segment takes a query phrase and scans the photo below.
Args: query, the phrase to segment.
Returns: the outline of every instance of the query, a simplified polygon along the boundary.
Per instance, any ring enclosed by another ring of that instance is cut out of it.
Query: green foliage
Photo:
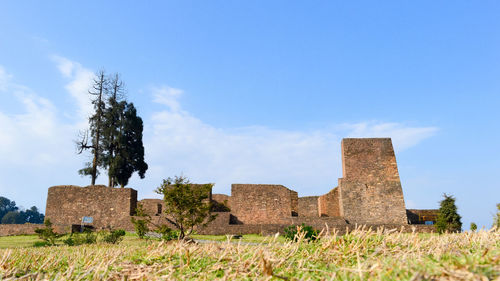
[[[36,241],[33,243],[33,247],[43,247],[50,246],[50,244],[48,242],[44,241]]]
[[[472,231],[476,231],[477,229],[477,225],[473,222],[471,222],[470,227],[471,232]]]
[[[25,222],[25,218],[24,217],[20,212],[16,211],[11,211],[6,214],[5,214],[1,220],[1,223],[4,224],[22,224]]]
[[[36,206],[32,206],[31,208],[21,212],[24,218],[24,222],[28,223],[39,224],[43,223],[44,221],[44,215],[40,213],[39,212]]]
[[[108,173],[113,184],[118,184],[122,187],[128,184],[128,180],[136,170],[140,178],[144,178],[148,166],[144,160],[144,149],[142,140],[143,126],[143,121],[138,115],[133,103],[121,102],[113,106],[118,108],[118,123],[114,128],[109,124],[109,133],[105,136],[107,141],[110,142],[109,147],[107,163],[108,167]]]
[[[89,229],[85,229],[82,233],[71,233],[69,237],[63,240],[63,243],[69,246],[77,246],[87,244],[95,244],[97,241],[97,236],[93,231]]]
[[[35,229],[35,231],[38,235],[40,239],[44,240],[48,245],[55,245],[57,240],[57,239],[61,237],[61,235],[55,232],[53,229],[50,219],[46,219],[44,223],[45,228],[41,228]]]
[[[161,234],[161,239],[165,241],[169,241],[179,239],[180,235],[180,232],[178,231],[173,230],[166,225],[161,225],[154,231],[156,232],[160,234]]]
[[[119,243],[123,240],[123,236],[125,236],[125,231],[121,229],[118,230],[106,231],[101,234],[102,236],[102,241],[106,243],[114,244],[118,244]]]
[[[495,216],[494,215],[494,220],[493,227],[497,227],[495,228],[500,229],[500,203],[496,205],[497,207],[497,212]]]
[[[140,237],[138,238],[144,239],[146,236],[146,234],[149,230],[149,225],[151,221],[151,217],[147,214],[146,213],[142,205],[143,204],[138,204],[138,208],[137,206],[136,211],[135,217],[131,217],[131,222],[133,223],[136,234]]]
[[[440,207],[438,217],[437,216],[436,228],[439,233],[450,232],[461,232],[462,226],[461,220],[461,216],[457,212],[457,208],[455,204],[455,199],[452,195],[443,194],[444,199],[440,203]]]
[[[180,231],[179,238],[183,239],[192,233],[195,227],[204,226],[215,219],[215,215],[211,215],[211,202],[208,201],[210,192],[213,184],[195,185],[190,183],[188,179],[182,176],[178,177],[174,179],[169,178],[163,181],[162,185],[156,189],[156,192],[163,195],[163,199],[165,202],[165,213],[169,215],[165,218]]]
[[[299,226],[293,225],[292,225],[285,228],[284,233],[285,238],[293,241],[297,241],[301,236],[302,238],[302,235],[305,240],[313,241],[317,239],[318,239],[318,231],[313,228],[312,226],[308,226],[308,225],[303,224]]]
[[[28,223],[39,224],[43,223],[44,219],[44,215],[38,212],[38,208],[34,206],[29,209],[25,210],[21,210],[17,207],[15,202],[8,199],[0,196],[0,223],[5,224],[21,224]]]
[[[8,213],[13,211],[17,211],[18,209],[15,202],[10,200],[7,198],[0,196],[0,220]]]

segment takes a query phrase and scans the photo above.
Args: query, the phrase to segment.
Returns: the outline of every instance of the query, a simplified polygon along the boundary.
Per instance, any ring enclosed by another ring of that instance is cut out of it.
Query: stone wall
[[[230,208],[231,205],[230,200],[231,202],[231,197],[227,195],[223,194],[212,194],[212,201],[214,208],[213,210],[216,211],[229,211],[231,207]]]
[[[91,225],[97,229],[110,227],[128,229],[130,228],[130,216],[133,215],[137,205],[137,191],[130,188],[111,188],[104,186],[89,186],[85,187],[73,186],[54,186],[48,189],[46,212],[46,218],[50,218],[52,223],[58,225],[65,225],[80,224],[83,216],[88,216],[93,217],[94,221]]]
[[[305,197],[299,197],[298,200],[298,216],[301,217],[317,217],[319,216],[318,207],[318,196],[307,196]]]
[[[269,224],[278,223],[283,218],[292,216],[292,211],[299,209],[297,199],[297,207],[293,206],[294,196],[290,190],[284,186],[280,185],[243,184],[233,184],[231,192],[231,212],[241,224]]]
[[[28,224],[0,224],[0,236],[7,236],[20,235],[35,234],[35,229],[42,228],[46,227],[42,224],[32,224],[26,223]],[[69,233],[71,230],[70,226],[66,225],[53,225],[53,228],[55,232],[60,233]]]
[[[319,196],[318,201],[318,207],[319,215],[323,217],[340,217],[339,194],[338,187],[336,187],[326,194]]]
[[[408,208],[407,213],[408,220],[410,224],[423,224],[427,221],[431,221],[436,222],[439,211],[438,209],[409,209]]]
[[[164,201],[160,199],[143,199],[138,202],[138,204],[141,204],[146,214],[150,216],[158,216],[162,214],[165,208],[164,205]]]
[[[350,223],[389,224],[407,224],[406,210],[395,156],[391,140],[390,138],[374,138],[352,139],[347,138],[342,140],[342,150],[343,178],[339,179],[340,214]]]

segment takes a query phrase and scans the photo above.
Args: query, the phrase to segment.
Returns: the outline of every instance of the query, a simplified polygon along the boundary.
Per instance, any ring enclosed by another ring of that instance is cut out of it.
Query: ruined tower
[[[407,224],[406,211],[401,184],[394,151],[390,138],[347,138],[342,140],[342,159],[343,177],[339,179],[339,191],[340,213],[349,223],[392,224]]]

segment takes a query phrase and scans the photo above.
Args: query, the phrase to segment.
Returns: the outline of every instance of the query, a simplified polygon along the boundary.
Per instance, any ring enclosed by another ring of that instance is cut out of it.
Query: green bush
[[[305,240],[314,241],[319,238],[318,237],[318,231],[313,228],[312,226],[308,226],[308,225],[303,224],[299,226],[297,225],[292,225],[284,229],[284,237],[290,240],[297,241],[299,237],[303,236]]]
[[[46,219],[44,223],[45,228],[41,228],[35,229],[35,233],[37,233],[39,238],[45,241],[47,245],[51,246],[56,244],[57,239],[63,236],[59,234],[54,231],[50,219]]]
[[[471,222],[470,227],[471,232],[472,231],[476,231],[477,229],[477,225],[473,222]]]
[[[165,225],[161,225],[154,231],[156,232],[160,234],[161,234],[161,239],[165,241],[167,241],[179,239],[180,234],[179,231],[172,230],[171,228]]]
[[[118,244],[119,243],[123,240],[123,236],[125,236],[125,231],[121,229],[118,230],[108,231],[103,232],[102,235],[102,241],[106,243],[114,244]]]
[[[136,208],[136,212],[135,216],[138,218],[131,217],[131,222],[133,223],[136,234],[138,235],[140,239],[144,239],[146,237],[146,233],[150,230],[149,229],[148,225],[150,224],[151,218],[145,211],[143,208],[142,204],[138,204],[138,207]]]
[[[63,240],[63,243],[69,246],[76,246],[86,244],[95,244],[97,241],[97,235],[89,229],[85,229],[83,233],[72,233],[67,239]]]

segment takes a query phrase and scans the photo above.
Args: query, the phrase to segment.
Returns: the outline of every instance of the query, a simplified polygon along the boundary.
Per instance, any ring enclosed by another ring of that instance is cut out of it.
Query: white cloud
[[[0,66],[0,91],[5,91],[7,90],[7,86],[12,76],[8,74],[2,66]]]
[[[57,67],[62,75],[71,81],[64,87],[76,101],[78,109],[78,114],[77,116],[79,128],[85,128],[87,121],[93,110],[93,106],[89,97],[88,91],[91,84],[94,73],[88,69],[84,68],[81,64],[60,56],[55,55],[51,58],[57,65]]]
[[[48,100],[38,95],[26,86],[16,84],[12,82],[8,82],[4,84],[5,90],[21,104],[24,111],[16,114],[7,114],[0,111],[0,157],[3,163],[1,164],[28,166],[42,166],[55,163],[61,159],[61,141],[68,132],[68,126],[58,122],[57,117],[57,111],[53,104]]]
[[[436,134],[439,128],[435,127],[408,127],[398,123],[380,123],[373,121],[371,122],[364,122],[353,124],[344,124],[343,127],[351,132],[346,136],[351,137],[391,137],[394,148],[397,152],[402,151],[417,144],[423,140],[428,138]]]
[[[154,100],[153,98],[153,102],[154,102],[165,105],[169,108],[170,111],[177,112],[180,110],[180,104],[178,100],[179,98],[183,93],[183,91],[179,89],[172,88],[167,86],[164,86],[156,88],[156,87],[152,89]]]

